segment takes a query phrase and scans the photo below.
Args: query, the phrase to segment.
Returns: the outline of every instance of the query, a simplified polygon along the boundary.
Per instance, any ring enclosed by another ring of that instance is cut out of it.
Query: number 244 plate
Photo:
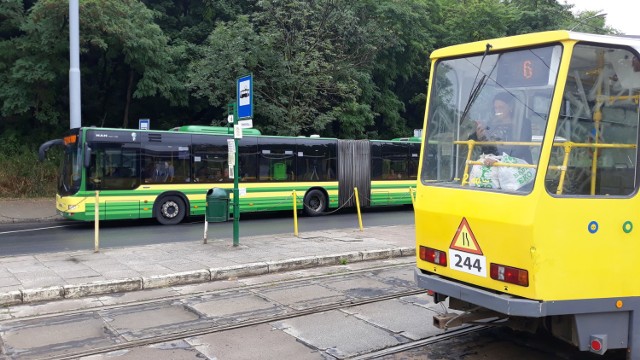
[[[483,256],[455,250],[449,248],[449,259],[450,257],[449,266],[451,269],[460,271],[468,273],[479,276],[486,277],[486,258]]]

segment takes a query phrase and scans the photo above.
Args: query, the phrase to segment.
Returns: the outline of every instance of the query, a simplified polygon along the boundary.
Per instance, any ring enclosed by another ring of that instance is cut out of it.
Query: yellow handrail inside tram
[[[597,170],[597,157],[598,149],[602,149],[606,148],[613,149],[635,149],[637,145],[633,144],[610,143],[612,144],[594,143],[579,143],[567,141],[553,143],[553,147],[562,147],[564,150],[563,163],[559,166],[550,165],[547,169],[561,171],[560,177],[556,194],[561,195],[562,193],[570,154],[573,148],[590,148],[594,149],[594,154],[592,162],[592,172],[591,195],[595,195],[595,178]],[[469,165],[486,165],[481,161],[470,160],[475,145],[479,145],[528,146],[541,146],[540,142],[523,142],[501,141],[479,141],[471,140],[461,141],[452,141],[457,145],[467,145],[469,149],[466,160],[461,185],[463,186],[469,184]],[[537,169],[539,165],[531,164],[522,164],[495,162],[489,166],[503,167],[526,168],[532,168]]]

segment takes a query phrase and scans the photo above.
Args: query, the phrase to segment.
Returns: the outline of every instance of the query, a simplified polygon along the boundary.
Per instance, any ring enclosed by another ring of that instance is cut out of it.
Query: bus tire
[[[165,196],[156,201],[155,217],[160,224],[167,225],[174,225],[180,223],[184,219],[186,212],[186,207],[184,201],[180,197],[173,195],[168,195],[170,196]]]
[[[305,194],[304,201],[304,212],[309,216],[317,216],[323,214],[327,207],[327,199],[325,195],[321,190],[317,189],[312,189]]]

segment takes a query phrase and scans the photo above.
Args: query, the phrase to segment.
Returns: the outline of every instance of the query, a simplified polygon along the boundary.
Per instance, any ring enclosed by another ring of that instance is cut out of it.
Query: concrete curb
[[[148,277],[142,277],[142,289],[149,289],[167,287],[177,285],[190,284],[211,281],[211,271],[206,269],[204,270],[199,270],[182,272],[171,274],[159,275]]]
[[[100,295],[112,293],[134,291],[143,289],[142,282],[142,278],[126,278],[128,279],[99,281],[90,283],[73,285],[64,285],[64,298],[77,298],[95,295]]]
[[[183,272],[145,277],[139,277],[116,280],[99,281],[90,283],[47,287],[12,291],[0,293],[0,306],[6,306],[33,303],[33,302],[80,298],[95,295],[101,295],[122,292],[126,292],[165,287],[231,279],[326,266],[341,265],[357,262],[388,259],[411,256],[415,256],[415,247],[399,247],[394,248],[317,256],[313,256],[274,261],[261,262]]]
[[[219,268],[212,268],[209,270],[211,274],[211,281],[232,279],[233,278],[253,276],[262,275],[268,273],[268,265],[265,263],[252,263],[250,264],[236,265]]]
[[[6,217],[6,215],[3,219],[1,214],[0,217],[0,224],[51,224],[59,225],[64,224],[71,224],[76,222],[65,219],[58,215],[54,215],[49,217],[39,218],[14,218]]]

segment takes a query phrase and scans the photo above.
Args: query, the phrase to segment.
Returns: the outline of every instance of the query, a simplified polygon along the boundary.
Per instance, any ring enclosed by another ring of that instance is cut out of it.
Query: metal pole
[[[294,236],[298,237],[298,228],[297,209],[297,197],[296,190],[293,190],[292,194],[293,198],[293,207],[294,227]]]
[[[358,191],[357,187],[354,187],[355,196],[357,212],[358,217],[359,227],[360,231],[363,231],[362,217],[361,214],[359,200]]]
[[[208,226],[208,222],[205,218],[204,227],[204,229],[203,244],[207,244],[207,238]],[[205,217],[206,219],[206,215],[205,213]]]
[[[95,228],[94,235],[94,252],[99,252],[99,191],[95,191],[95,201],[94,220],[94,224]]]
[[[80,63],[79,28],[79,0],[69,0],[69,32],[70,54],[69,86],[70,114],[70,128],[72,129],[81,127],[81,94],[80,71]]]
[[[233,214],[234,218],[233,229],[233,245],[234,247],[239,245],[239,186],[239,182],[238,178],[239,174],[238,167],[239,169],[239,156],[238,139],[234,139],[235,153],[234,179],[234,187],[233,191],[234,199],[234,207]]]
[[[234,222],[233,223],[233,246],[235,247],[239,245],[239,215],[240,217],[239,208],[239,153],[238,140],[234,135],[235,159],[234,171],[233,206],[234,210],[233,211]],[[236,125],[238,118],[237,110],[237,106],[234,102],[234,109],[233,113],[234,117],[234,125]]]

